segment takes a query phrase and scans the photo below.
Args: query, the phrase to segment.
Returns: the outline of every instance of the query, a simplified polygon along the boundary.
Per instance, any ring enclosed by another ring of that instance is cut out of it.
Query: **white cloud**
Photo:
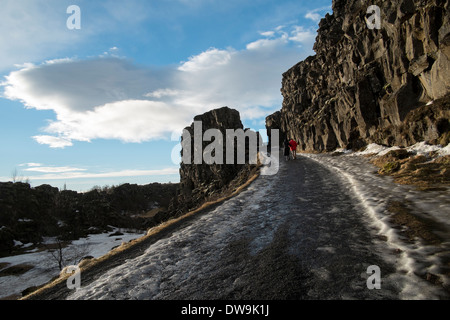
[[[93,172],[87,169],[68,166],[48,166],[37,163],[26,163],[26,164],[19,165],[28,167],[24,169],[28,174],[28,178],[34,181],[62,180],[85,179],[95,179],[112,178],[133,177],[158,176],[175,175],[179,175],[179,167],[170,167],[154,170],[140,170],[128,169],[112,171],[98,172]],[[9,180],[5,177],[0,177],[0,180]]]
[[[259,33],[263,36],[267,37],[271,37],[275,36],[275,31],[268,31],[264,32]]]
[[[68,139],[55,136],[43,135],[39,135],[32,137],[40,144],[48,145],[51,148],[63,148],[68,147],[73,145],[73,143]]]
[[[278,26],[274,31],[264,32],[260,34],[267,38],[257,40],[248,44],[247,45],[247,50],[254,50],[274,48],[277,49],[281,48],[287,45],[290,41],[293,42],[300,43],[308,45],[312,45],[315,37],[316,32],[314,28],[310,28],[306,29],[302,26],[293,25],[291,28],[290,32],[285,31],[285,26]]]
[[[159,89],[145,94],[144,96],[149,98],[153,98],[160,99],[164,97],[178,96],[184,93],[183,91],[171,89],[170,88],[166,88],[164,89]]]
[[[136,143],[156,139],[164,138],[165,135],[186,125],[190,116],[187,111],[177,106],[169,105],[163,102],[147,100],[124,100],[102,105],[86,112],[72,114],[68,117],[50,123],[46,129],[50,133],[66,136],[73,140],[84,141],[90,141],[94,139],[115,139],[127,142],[132,142]]]
[[[46,144],[53,148],[61,148],[72,146],[74,141],[90,141],[94,139],[116,139],[126,142],[139,142],[161,138],[165,134],[184,126],[191,116],[186,110],[173,103],[169,104],[145,98],[146,92],[153,92],[153,98],[175,95],[179,91],[168,89],[160,91],[175,82],[170,78],[176,70],[166,69],[139,68],[122,59],[112,58],[100,58],[91,60],[80,61],[69,59],[46,62],[40,66],[30,65],[9,74],[3,84],[5,97],[12,100],[19,100],[27,107],[42,110],[53,110],[56,114],[56,120],[50,122],[44,130],[46,134],[32,137],[40,144]]]
[[[283,34],[281,37],[273,39],[260,39],[256,41],[250,43],[246,45],[247,50],[258,50],[270,48],[276,48],[287,43],[287,35]]]
[[[215,48],[211,48],[206,51],[198,55],[190,57],[188,61],[183,63],[179,68],[179,70],[189,72],[195,72],[207,69],[210,69],[219,66],[226,65],[231,59],[232,55],[234,51],[232,50],[220,50]]]
[[[305,19],[306,18],[310,19],[316,22],[319,22],[321,18],[321,15],[317,13],[313,12],[309,12],[305,15]]]
[[[60,173],[73,172],[86,171],[86,169],[77,168],[64,166],[62,167],[45,167],[41,165],[36,165],[32,166],[29,164],[27,165],[31,166],[23,171],[27,171],[30,172],[49,173]]]
[[[236,50],[232,49],[220,50],[220,56],[228,58],[219,60],[224,63],[207,64],[209,54],[216,56],[219,50],[208,50],[199,55],[203,59],[190,59],[190,69],[185,69],[183,64],[180,69],[188,71],[196,69],[195,76],[190,72],[184,72],[181,77],[183,89],[191,94],[180,97],[179,102],[187,106],[198,107],[203,105],[215,107],[225,105],[238,109],[243,119],[253,119],[267,115],[280,108],[282,101],[280,91],[282,74],[293,65],[307,56],[307,50],[300,51],[296,45],[301,41],[304,46],[312,48],[314,37],[309,37],[289,39],[289,35],[292,31],[292,36],[296,36],[300,29],[294,26],[289,27],[279,27],[265,37],[247,44],[245,50]],[[222,52],[228,50],[228,54]]]
[[[331,10],[331,6],[326,6],[324,7],[318,8],[307,12],[306,16],[304,17],[318,23],[325,15],[326,12],[330,12]]]
[[[20,70],[11,72],[6,78],[4,96],[9,99],[22,101],[24,105],[41,110],[54,110],[58,113],[68,112],[82,112],[92,110],[92,108],[116,101],[139,98],[151,88],[158,88],[167,82],[171,76],[171,70],[165,69],[138,68],[124,59],[112,58],[100,58],[88,60],[67,59],[50,60],[38,66],[34,65],[28,65]]]
[[[21,101],[27,107],[42,110],[53,110],[56,116],[39,134],[33,137],[37,142],[55,148],[71,147],[75,141],[90,141],[96,139],[113,139],[135,143],[168,137],[174,131],[178,132],[191,123],[194,116],[214,108],[225,106],[238,109],[243,119],[253,119],[264,116],[280,108],[282,100],[280,90],[282,73],[310,53],[298,49],[298,43],[311,47],[313,42],[312,32],[296,26],[278,28],[264,33],[264,37],[249,43],[242,51],[231,48],[222,49],[212,48],[191,57],[177,67],[156,68],[137,66],[127,60],[111,57],[86,60],[66,59],[51,60],[38,65],[28,64],[9,74],[1,85],[4,89],[3,96],[11,100]]]
[[[43,165],[39,163],[26,163],[18,165],[22,167],[24,166],[33,167],[38,167]]]
[[[310,42],[314,40],[316,33],[314,29],[309,29],[305,30],[302,26],[295,26],[293,31],[292,29],[291,34],[291,35],[288,40],[294,41],[300,43]]]

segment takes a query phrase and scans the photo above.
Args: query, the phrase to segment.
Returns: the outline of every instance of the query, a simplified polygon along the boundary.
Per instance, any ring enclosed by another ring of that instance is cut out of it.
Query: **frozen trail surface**
[[[239,195],[198,216],[186,224],[149,245],[140,252],[94,275],[81,276],[82,288],[72,292],[65,298],[72,299],[290,299],[368,299],[443,298],[445,294],[408,270],[401,270],[402,253],[392,249],[390,241],[380,236],[373,216],[343,175],[313,159],[300,156],[296,161],[281,162],[279,174],[272,176],[261,176]],[[381,269],[381,289],[369,290],[367,284],[369,276],[366,269],[374,264]]]

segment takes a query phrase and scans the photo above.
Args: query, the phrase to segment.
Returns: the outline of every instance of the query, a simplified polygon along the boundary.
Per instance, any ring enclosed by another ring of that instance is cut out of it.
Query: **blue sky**
[[[263,129],[266,116],[281,108],[282,99],[280,91],[282,73],[311,54],[319,19],[331,10],[331,0],[304,1],[300,0],[133,0],[129,1],[113,0],[3,0],[0,21],[0,181],[10,181],[14,175],[19,179],[28,179],[33,187],[44,183],[79,191],[88,190],[94,186],[115,185],[123,183],[179,182],[178,165],[179,137],[183,128],[190,125],[194,116],[218,107],[227,106],[239,110],[244,126],[257,130]],[[66,11],[71,4],[80,7],[80,29],[69,29],[66,22],[73,14]]]

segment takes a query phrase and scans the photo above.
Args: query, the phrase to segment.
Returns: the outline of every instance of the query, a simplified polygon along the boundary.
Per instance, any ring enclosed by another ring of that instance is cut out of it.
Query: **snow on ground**
[[[413,283],[416,275],[424,275],[428,273],[440,276],[446,284],[450,285],[450,279],[446,276],[445,263],[450,257],[450,192],[448,188],[444,191],[430,191],[424,192],[418,190],[413,186],[395,184],[392,177],[376,175],[377,168],[366,159],[363,155],[381,156],[400,147],[387,147],[374,144],[370,144],[363,152],[353,152],[349,150],[335,150],[344,154],[340,156],[307,154],[301,155],[316,161],[340,174],[352,189],[359,200],[365,207],[370,223],[379,235],[386,238],[391,252],[385,252],[385,258],[392,259],[392,252],[402,253],[393,261],[397,266],[398,272],[409,274]],[[445,240],[442,244],[435,246],[423,244],[419,239],[413,244],[405,242],[399,234],[398,229],[394,228],[390,221],[391,215],[387,209],[389,201],[399,201],[408,205],[414,214],[436,221],[444,230],[438,234]],[[412,153],[427,155],[431,152],[435,152],[435,157],[449,155],[450,147],[432,146],[422,142],[407,148]],[[404,287],[403,298],[411,300],[421,294],[412,288],[416,286],[412,285]]]
[[[0,277],[0,299],[13,295],[20,295],[23,290],[33,286],[38,286],[46,283],[59,274],[59,268],[56,259],[47,251],[42,251],[38,252],[34,249],[24,254],[8,257],[0,258],[0,265],[6,263],[5,267],[0,267],[0,271],[13,266],[22,265],[30,265],[34,267],[23,274],[16,276],[4,276]],[[140,237],[145,234],[121,229],[115,228],[112,232],[100,234],[93,234],[81,239],[72,242],[64,251],[68,258],[69,264],[77,264],[82,257],[89,256],[96,258],[103,256],[113,248],[121,244]],[[51,238],[45,239],[45,243],[50,243],[54,242]],[[118,231],[124,235],[109,236]],[[71,253],[76,255],[71,257]]]
[[[432,152],[436,152],[437,156],[441,156],[450,155],[450,143],[445,147],[438,145],[430,145],[425,142],[421,142],[404,149],[410,152],[417,154],[426,155]],[[368,145],[364,151],[356,152],[354,153],[350,150],[343,150],[339,149],[339,151],[349,154],[360,155],[369,155],[371,154],[375,156],[382,156],[386,154],[391,151],[400,149],[401,148],[396,146],[390,147],[383,146],[374,143]]]
[[[410,285],[405,285],[401,299],[415,299],[421,296],[420,287],[417,283],[417,275],[424,275],[428,273],[439,275],[447,284],[450,280],[445,276],[442,267],[445,261],[449,259],[450,245],[450,203],[449,190],[443,191],[421,192],[410,186],[395,184],[392,178],[375,174],[377,170],[364,156],[368,154],[382,155],[398,147],[390,148],[373,144],[368,146],[366,150],[361,152],[352,152],[348,150],[336,150],[344,153],[340,156],[334,156],[327,154],[302,154],[301,157],[308,157],[338,173],[349,188],[353,190],[358,202],[362,204],[368,221],[375,233],[385,240],[380,240],[379,246],[387,260],[395,264],[398,272],[389,277],[401,277],[410,276]],[[416,208],[414,213],[425,215],[434,219],[446,230],[441,235],[445,240],[442,244],[435,246],[426,245],[417,240],[414,244],[403,241],[397,230],[391,226],[387,204],[391,201],[411,202]],[[43,284],[59,273],[56,263],[47,254],[31,252],[27,254],[0,259],[0,263],[7,262],[11,265],[25,264],[31,264],[35,267],[19,277],[9,276],[0,278],[0,297],[18,294],[27,287]],[[113,247],[119,244],[141,236],[131,233],[116,237],[108,237],[108,234],[90,236],[86,241],[92,244],[89,255],[97,257],[106,253]],[[450,146],[442,147],[430,146],[425,143],[418,143],[407,150],[421,154],[427,154],[432,150],[439,156],[450,154]],[[152,268],[157,268],[165,258],[170,259],[173,253],[157,250],[152,264],[147,257],[142,258],[142,268],[150,273]],[[123,277],[129,277],[132,270],[139,269],[136,265],[129,269],[119,268]],[[176,238],[157,242],[161,249],[167,244],[163,241],[176,241]],[[221,215],[208,215],[209,219],[219,219]],[[221,227],[214,236],[218,238],[223,227],[220,223]],[[104,275],[105,283],[109,281],[108,276]],[[183,232],[189,232],[190,228],[186,228]],[[386,242],[388,247],[386,252]]]

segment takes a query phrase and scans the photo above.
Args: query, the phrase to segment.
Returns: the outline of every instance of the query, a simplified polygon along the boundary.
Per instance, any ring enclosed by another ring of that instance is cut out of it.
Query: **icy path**
[[[369,222],[379,236],[387,237],[387,243],[381,243],[380,250],[384,253],[383,257],[393,262],[399,272],[408,275],[403,279],[404,285],[401,297],[406,299],[421,298],[420,289],[422,285],[415,275],[424,276],[428,274],[438,275],[446,285],[450,285],[448,261],[450,261],[450,190],[442,191],[419,191],[413,186],[395,184],[392,178],[375,174],[378,169],[358,154],[351,153],[341,156],[319,155],[304,155],[320,164],[337,173],[344,178],[344,183],[353,190],[358,200],[364,208],[367,215],[370,219]],[[386,209],[390,201],[399,201],[419,217],[433,222],[440,229],[435,232],[443,239],[443,243],[437,246],[426,245],[418,238],[413,244],[404,241],[390,221],[391,213]],[[435,296],[439,297],[440,293],[436,292],[429,297]],[[389,252],[398,252],[398,255],[390,255]],[[423,299],[429,296],[425,293]]]
[[[68,297],[70,299],[384,299],[442,298],[444,293],[415,275],[413,271],[417,266],[411,253],[417,253],[403,245],[383,220],[385,197],[390,194],[403,191],[393,191],[394,185],[388,180],[380,181],[368,171],[365,162],[354,163],[356,172],[348,172],[343,167],[349,166],[344,161],[363,161],[357,157],[339,157],[342,161],[329,156],[311,156],[281,164],[280,171],[276,176],[260,176],[246,191],[193,220],[189,225],[154,243],[141,255],[109,270]],[[372,265],[380,266],[382,282],[380,290],[368,290],[367,285],[367,268]],[[426,248],[422,247],[418,259],[427,262],[421,268],[432,268],[432,264],[426,261]],[[432,258],[436,258],[438,254],[428,251]]]

